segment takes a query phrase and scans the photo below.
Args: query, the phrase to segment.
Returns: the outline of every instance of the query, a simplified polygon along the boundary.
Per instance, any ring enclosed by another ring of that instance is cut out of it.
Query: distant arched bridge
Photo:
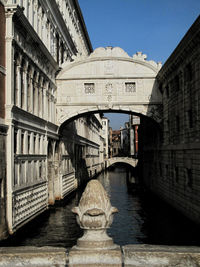
[[[109,158],[107,161],[107,167],[108,167],[116,163],[125,163],[130,165],[135,168],[137,165],[138,161],[139,160],[134,158],[128,157],[112,157],[114,158]]]

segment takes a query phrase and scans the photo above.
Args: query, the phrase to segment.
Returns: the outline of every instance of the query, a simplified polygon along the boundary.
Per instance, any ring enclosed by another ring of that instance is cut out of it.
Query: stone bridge
[[[137,165],[138,161],[138,159],[135,159],[130,157],[112,157],[114,158],[109,158],[107,161],[107,167],[108,167],[116,163],[125,163],[132,166],[134,169]]]
[[[57,102],[56,106],[57,116],[57,124],[61,125],[70,119],[89,113],[106,112],[106,111],[113,112],[135,113],[137,116],[144,115],[150,117],[159,122],[162,116],[161,114],[162,106],[161,96],[156,79],[156,76],[162,65],[153,61],[146,61],[147,56],[139,52],[131,57],[122,49],[118,47],[107,47],[105,48],[97,48],[93,53],[88,56],[80,56],[75,57],[73,62],[68,62],[63,65],[61,71],[56,78],[57,86]]]

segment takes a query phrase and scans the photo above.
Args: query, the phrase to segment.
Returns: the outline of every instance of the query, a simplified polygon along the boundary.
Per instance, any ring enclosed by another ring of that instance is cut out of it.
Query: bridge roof
[[[73,62],[68,62],[62,65],[62,69],[57,78],[57,80],[63,79],[76,78],[104,78],[108,76],[113,77],[133,77],[155,77],[162,65],[153,61],[146,61],[147,56],[141,52],[138,52],[131,57],[122,49],[118,47],[107,47],[105,48],[101,47],[96,49],[88,56],[83,56],[79,55],[75,57]]]

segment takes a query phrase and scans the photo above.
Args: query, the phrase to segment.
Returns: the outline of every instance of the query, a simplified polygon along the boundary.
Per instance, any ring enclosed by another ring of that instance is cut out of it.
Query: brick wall
[[[163,139],[152,140],[143,144],[143,170],[144,168],[143,176],[144,182],[155,192],[194,221],[200,223],[200,41],[200,16],[193,25],[159,72],[157,78],[160,84],[160,89],[162,93],[163,101],[163,121],[162,125]],[[151,131],[146,131],[146,133],[156,132],[152,127]],[[144,140],[148,140],[144,130]]]

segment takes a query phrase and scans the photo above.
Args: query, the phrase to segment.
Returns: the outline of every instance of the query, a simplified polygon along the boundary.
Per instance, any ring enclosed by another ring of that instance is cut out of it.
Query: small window
[[[190,63],[186,66],[186,81],[192,81],[193,77],[192,67]]]
[[[165,167],[165,174],[166,178],[168,178],[169,172],[168,164],[166,164]]]
[[[179,169],[176,165],[174,175],[176,177],[174,177],[177,184],[179,181]]]
[[[17,133],[15,130],[14,135],[14,152],[16,155],[17,151]]]
[[[95,87],[94,83],[85,83],[84,86],[85,90],[85,94],[94,94],[95,92]]]
[[[28,135],[27,146],[28,144],[28,154],[30,154],[30,135]]]
[[[180,90],[180,84],[179,77],[180,76],[176,75],[174,80],[175,86],[175,90],[178,91]]]
[[[129,83],[125,83],[125,92],[128,93],[132,93],[136,92],[136,86],[135,82],[131,82]]]
[[[169,85],[167,85],[166,88],[166,97],[169,98]]]
[[[188,112],[188,125],[191,129],[193,126],[193,116],[191,108],[190,110],[188,110],[187,114]]]
[[[159,165],[159,169],[160,177],[162,177],[163,176],[162,171],[162,163],[160,161]]]
[[[191,169],[187,168],[186,171],[186,185],[190,188],[192,188],[193,184],[192,171]]]
[[[180,120],[179,116],[176,116],[176,131],[179,132],[180,132]]]

